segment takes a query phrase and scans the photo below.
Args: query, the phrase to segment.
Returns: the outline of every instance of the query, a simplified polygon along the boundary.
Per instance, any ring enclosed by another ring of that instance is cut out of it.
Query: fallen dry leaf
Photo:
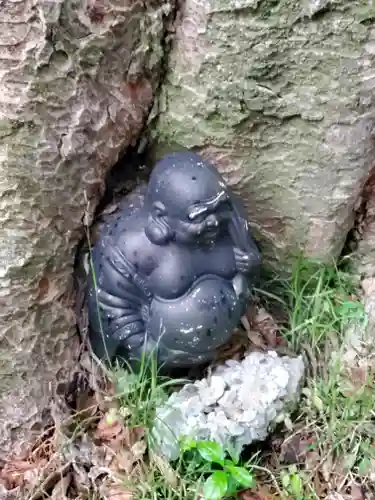
[[[116,408],[111,408],[102,418],[99,422],[96,429],[95,433],[95,437],[97,440],[105,442],[110,448],[114,450],[118,450],[123,444],[127,437],[126,429],[122,420],[118,415]]]
[[[133,469],[134,464],[136,463],[137,459],[131,451],[126,449],[122,449],[117,452],[111,465],[111,469],[114,469],[119,472],[124,472],[128,475],[130,475]]]
[[[340,494],[334,491],[331,492],[330,491],[326,498],[326,500],[350,500]]]
[[[26,460],[21,460],[15,459],[7,462],[0,473],[0,478],[2,482],[8,490],[18,487],[21,487],[27,484],[32,484],[38,479],[40,472],[46,464],[46,460],[42,460],[36,463],[30,462]]]
[[[131,446],[131,450],[136,460],[138,460],[143,457],[146,451],[147,447],[146,443],[144,440],[140,440],[136,442]]]
[[[316,473],[312,479],[314,490],[318,498],[326,498],[328,488],[328,484],[323,481],[322,480],[320,474]]]
[[[343,395],[347,397],[350,397],[354,395],[357,395],[358,391],[364,391],[367,389],[372,390],[374,381],[374,373],[372,368],[368,366],[347,366],[343,374],[343,379],[340,384],[340,389]]]
[[[290,355],[290,352],[281,352],[285,347],[285,342],[279,334],[279,329],[273,317],[263,308],[259,308],[255,303],[251,302],[245,314],[241,319],[242,328],[234,328],[230,342],[219,348],[215,362],[211,364],[211,368],[216,365],[222,364],[229,359],[241,360],[247,354],[253,350],[264,350],[268,348],[276,348],[281,355],[286,354]]]
[[[116,474],[120,472],[125,472],[128,477],[132,475],[134,471],[134,467],[136,463],[142,460],[147,448],[146,442],[142,439],[129,446],[125,446],[117,451],[116,452],[113,460],[110,466],[110,470]],[[126,441],[131,442],[130,437],[128,440],[124,440]]]
[[[217,354],[215,361],[212,363],[212,367],[216,365],[223,364],[226,360],[231,359],[241,359],[248,348],[249,342],[246,333],[242,330],[236,327],[233,331],[231,340],[227,343],[219,348]]]
[[[28,500],[37,500],[42,499],[45,494],[45,492],[49,491],[55,487],[67,474],[70,469],[70,464],[61,465],[56,461],[52,461],[48,464],[48,468],[45,467],[43,476],[39,478],[38,484],[33,488],[33,492],[28,498]]]
[[[351,498],[353,500],[364,500],[365,498],[364,494],[363,489],[360,485],[353,483],[352,483],[349,485]]]
[[[136,463],[142,459],[146,451],[147,446],[144,440],[144,430],[141,428],[130,428],[124,425],[123,420],[116,409],[112,407],[102,418],[98,424],[95,434],[95,439],[104,444],[113,454],[111,462],[108,466],[109,473],[115,477],[125,472],[128,477],[133,474]],[[106,491],[106,498],[117,499],[118,491],[117,485],[114,492],[112,485],[110,491]],[[124,495],[122,489],[120,495]]]
[[[81,419],[86,419],[90,420],[97,413],[99,405],[97,399],[96,394],[88,391],[88,392],[77,395],[76,402],[76,415]]]
[[[343,491],[331,491],[327,496],[327,500],[365,500],[366,498],[363,487],[356,483],[352,482],[343,487]],[[367,498],[373,498],[372,496]]]
[[[3,486],[2,486],[0,482],[0,496],[1,500],[19,500],[22,498],[22,494],[19,487],[16,488],[12,490],[8,490]]]
[[[317,469],[321,461],[321,457],[318,451],[316,450],[310,450],[306,453],[305,460],[305,467],[307,471],[312,472]]]
[[[238,493],[237,497],[243,500],[276,500],[280,498],[278,495],[276,495],[270,491],[267,487],[263,486],[259,486],[255,489],[257,490],[252,489],[248,489],[240,492]]]
[[[89,494],[91,486],[90,478],[88,473],[85,468],[74,463],[73,464],[73,471],[72,476],[75,487],[75,489],[79,495],[82,495],[85,499]]]
[[[248,330],[247,328],[247,333],[248,339],[252,345],[256,348],[263,350],[267,347],[263,337],[262,336],[259,331],[255,330],[256,329],[249,328]]]
[[[264,339],[267,346],[274,348],[279,344],[282,340],[279,334],[279,329],[274,319],[264,308],[260,307],[257,310],[255,317],[252,322],[252,327],[261,334]]]
[[[51,500],[66,500],[67,491],[69,487],[72,480],[72,476],[71,474],[67,474],[67,475],[61,478],[61,479],[55,486],[50,497]]]
[[[308,452],[308,448],[310,444],[308,440],[300,433],[297,433],[289,437],[282,443],[280,453],[280,460],[281,462],[289,465],[294,464],[302,463],[305,459]]]
[[[112,478],[108,478],[104,482],[99,489],[100,497],[104,500],[132,500],[134,496],[131,490],[127,488],[122,484]]]
[[[178,483],[178,478],[177,473],[164,458],[154,453],[150,454],[152,461],[156,466],[168,484],[172,487],[176,487]]]
[[[333,459],[332,454],[329,454],[325,459],[321,465],[320,467],[320,471],[322,475],[324,480],[328,483],[331,477],[334,468],[333,463]]]

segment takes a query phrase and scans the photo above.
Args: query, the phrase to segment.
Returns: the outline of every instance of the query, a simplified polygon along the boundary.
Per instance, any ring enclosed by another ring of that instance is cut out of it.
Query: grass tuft
[[[274,297],[272,293],[264,292],[268,299],[277,299],[287,313],[288,320],[281,330],[293,351],[304,353],[309,362],[309,374],[292,431],[293,445],[299,447],[300,464],[286,467],[278,460],[278,472],[281,484],[286,494],[295,499],[325,498],[328,487],[347,492],[348,480],[355,481],[362,486],[375,479],[375,397],[374,366],[369,370],[357,364],[345,363],[345,333],[354,322],[358,328],[366,329],[367,317],[356,286],[350,274],[334,265],[329,266],[301,259],[296,265],[290,280],[275,280],[275,287],[279,294]],[[317,482],[325,494],[321,496]]]

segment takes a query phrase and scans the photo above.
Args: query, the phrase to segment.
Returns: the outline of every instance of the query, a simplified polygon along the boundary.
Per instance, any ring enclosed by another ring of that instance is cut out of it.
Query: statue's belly
[[[212,247],[191,249],[180,246],[174,245],[165,249],[165,253],[158,257],[158,265],[148,277],[148,286],[154,295],[167,300],[177,299],[187,293],[187,292],[198,278],[210,275],[229,280],[233,279],[236,273],[236,268],[233,255],[233,245],[227,236],[224,241],[220,241]]]
[[[161,334],[160,353],[165,356],[168,361],[172,360],[174,350],[179,361],[175,364],[182,363],[183,356],[191,365],[192,359],[201,362],[212,358],[215,353],[216,348],[230,340],[233,329],[240,320],[242,312],[242,306],[230,282],[214,276],[206,276],[197,280],[186,294],[178,299],[172,300],[161,299],[156,297],[151,303],[148,330],[155,339]]]

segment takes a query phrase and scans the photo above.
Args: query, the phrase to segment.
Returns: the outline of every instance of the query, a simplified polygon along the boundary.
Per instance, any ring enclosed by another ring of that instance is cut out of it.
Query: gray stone
[[[165,404],[157,409],[153,432],[154,444],[156,451],[171,461],[179,457],[179,441],[183,436],[196,440],[215,440],[226,447],[230,446],[238,452],[246,445],[266,438],[273,424],[281,419],[283,415],[297,401],[304,373],[304,364],[302,358],[279,357],[274,351],[264,352],[253,352],[248,354],[242,362],[232,360],[214,369],[209,377],[186,385],[178,392],[173,393]]]

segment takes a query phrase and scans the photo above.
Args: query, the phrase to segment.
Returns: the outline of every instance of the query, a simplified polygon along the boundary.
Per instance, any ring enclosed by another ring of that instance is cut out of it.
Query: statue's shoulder
[[[146,235],[145,228],[147,221],[147,215],[145,212],[144,214],[140,214],[136,217],[131,217],[125,229],[118,232],[113,242],[115,247],[121,254],[126,261],[134,266],[141,271],[145,266],[145,262],[150,260],[155,254],[155,246]]]
[[[137,248],[141,248],[148,242],[145,232],[145,228],[147,221],[147,215],[143,211],[131,216],[127,219],[125,224],[120,225],[114,239],[114,244],[128,250],[132,249],[137,250]]]
[[[125,220],[141,214],[143,212],[144,206],[145,197],[147,192],[147,184],[142,184],[137,186],[134,190],[126,195],[119,204],[117,212],[121,219]]]

